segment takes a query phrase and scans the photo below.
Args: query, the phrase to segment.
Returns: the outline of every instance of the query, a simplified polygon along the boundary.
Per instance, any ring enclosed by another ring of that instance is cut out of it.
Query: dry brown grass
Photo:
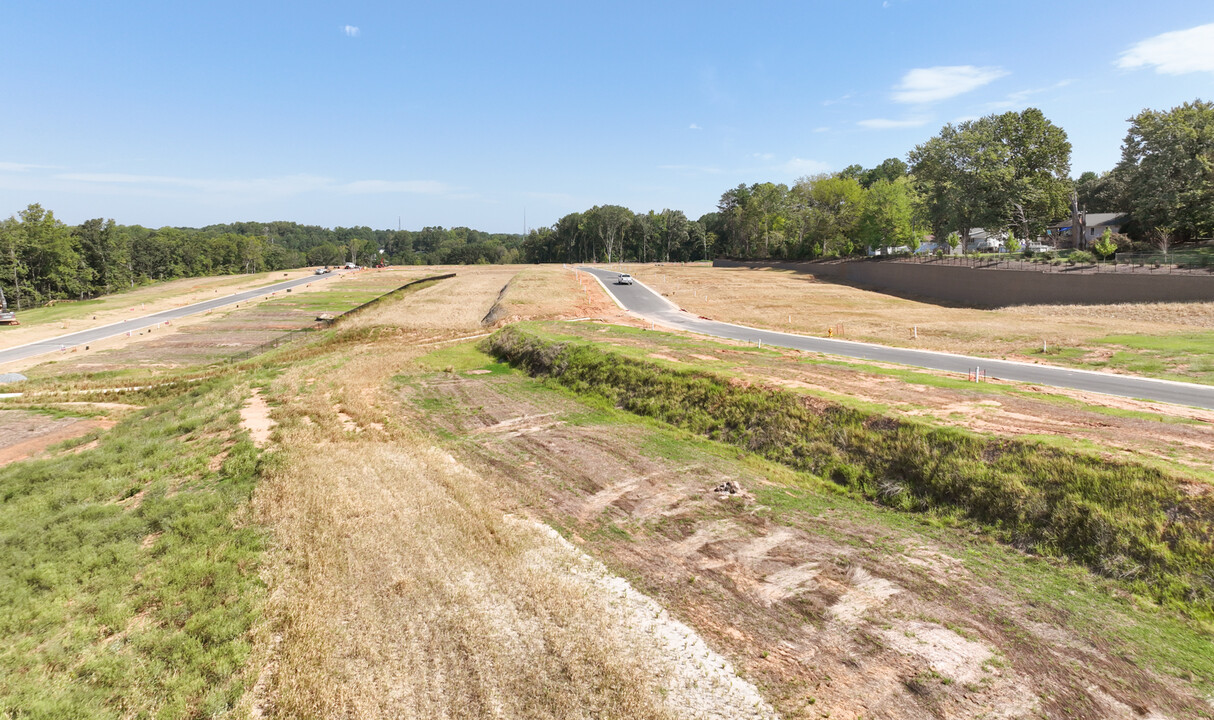
[[[312,271],[307,269],[243,275],[233,275],[179,279],[106,296],[87,303],[61,302],[52,307],[21,311],[20,316],[21,326],[4,326],[0,333],[0,348],[12,347],[68,333],[109,324],[127,319],[174,308],[303,276]]]
[[[256,504],[275,541],[266,575],[272,594],[269,625],[262,634],[261,653],[266,668],[249,702],[254,715],[281,717],[437,718],[456,717],[554,718],[690,716],[711,695],[710,682],[700,691],[671,681],[677,663],[618,594],[609,591],[586,558],[530,521],[507,514],[516,501],[504,496],[496,483],[464,467],[417,429],[408,427],[389,379],[424,351],[413,344],[439,334],[456,335],[477,328],[513,269],[474,269],[351,319],[351,326],[387,325],[395,331],[290,365],[267,393],[276,407],[278,457],[259,489]],[[741,717],[762,712],[752,705],[726,707],[716,717]]]
[[[382,303],[358,314],[342,325],[346,330],[372,327],[389,327],[446,332],[468,331],[480,328],[482,320],[492,307],[501,291],[520,270],[516,266],[468,266],[455,268],[429,268],[425,275],[435,275],[455,271],[456,278],[445,280],[408,295],[403,301]]]
[[[527,266],[515,276],[500,303],[502,320],[511,320],[541,318],[566,319],[586,316],[587,296],[573,270],[556,265]]]
[[[811,276],[786,270],[643,265],[629,267],[636,277],[691,312],[718,320],[813,335],[826,335],[829,328],[842,323],[845,337],[849,339],[959,353],[1014,357],[1046,342],[1052,347],[1084,347],[1096,338],[1117,334],[1136,333],[1158,335],[1214,328],[1214,303],[1160,303],[1145,305],[1073,306],[1031,306],[992,310],[947,307],[816,280]],[[911,338],[916,326],[919,338]]]

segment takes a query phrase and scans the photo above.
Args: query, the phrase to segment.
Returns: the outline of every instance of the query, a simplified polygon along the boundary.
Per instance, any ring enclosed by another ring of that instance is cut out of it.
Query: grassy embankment
[[[1008,543],[1045,555],[1064,556],[1125,584],[1129,589],[1207,619],[1214,616],[1214,497],[1186,494],[1179,479],[1153,468],[1130,462],[1114,462],[1029,442],[985,437],[954,429],[936,428],[822,401],[809,401],[790,392],[749,387],[705,372],[666,370],[654,364],[604,352],[584,344],[554,343],[509,327],[492,337],[490,347],[497,356],[584,394],[596,395],[632,412],[664,421],[714,439],[737,445],[794,468],[821,476],[874,500],[904,510],[971,519]]]
[[[96,447],[0,468],[0,543],[4,548],[0,570],[0,717],[206,717],[231,709],[250,682],[244,670],[250,650],[249,633],[261,602],[261,585],[256,573],[263,537],[242,518],[257,475],[257,452],[239,430],[237,411],[249,387],[230,379],[209,382],[132,415],[100,438]],[[67,443],[79,449],[91,439],[87,436]]]
[[[314,355],[345,346],[347,338],[337,329],[311,336],[316,341],[237,365],[181,369],[148,390],[90,396],[79,392],[112,385],[114,374],[25,383],[44,393],[74,389],[73,399],[117,400],[148,405],[109,430],[68,441],[46,458],[0,467],[0,543],[5,549],[0,569],[0,717],[211,717],[234,711],[253,680],[250,656],[265,594],[259,574],[265,535],[252,521],[249,503],[264,462],[240,426],[238,412],[249,393],[249,384],[269,382],[290,352]],[[314,301],[341,311],[382,294],[382,288],[319,294]],[[22,403],[10,406],[87,416],[87,407],[43,407]]]

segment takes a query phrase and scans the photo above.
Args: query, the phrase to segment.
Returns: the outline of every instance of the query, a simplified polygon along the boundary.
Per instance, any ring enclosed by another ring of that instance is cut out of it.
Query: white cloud
[[[817,133],[821,133],[828,132],[831,128],[828,126],[822,126],[813,128],[812,132]]]
[[[34,169],[46,169],[52,166],[25,163],[7,162],[0,161],[0,172],[23,172]]]
[[[1165,33],[1140,41],[1121,54],[1117,62],[1118,67],[1130,69],[1146,66],[1154,66],[1156,73],[1175,75],[1197,72],[1214,72],[1214,23],[1183,30]]]
[[[350,194],[401,193],[410,194],[440,194],[446,192],[450,189],[446,184],[435,181],[399,181],[366,180],[353,182],[340,186],[341,191]]]
[[[828,171],[831,167],[826,163],[815,160],[794,157],[784,164],[783,169],[787,173],[800,176],[803,175],[820,173]]]
[[[310,191],[324,189],[333,183],[329,179],[307,175],[284,176],[271,178],[232,179],[214,179],[143,175],[116,173],[64,173],[53,176],[58,180],[94,185],[140,186],[159,188],[180,188],[208,194],[256,195],[265,196],[288,196]]]
[[[133,192],[144,192],[161,196],[166,192],[178,194],[199,194],[205,196],[238,196],[244,198],[284,197],[314,192],[340,193],[350,195],[381,194],[447,194],[453,189],[442,182],[427,180],[362,180],[342,183],[329,178],[310,175],[296,175],[265,178],[233,179],[215,179],[112,173],[61,173],[51,177],[56,180],[94,189],[107,188],[128,188]]]
[[[971,91],[1009,74],[1006,70],[998,67],[979,67],[966,65],[964,66],[942,66],[912,69],[904,75],[899,85],[894,88],[893,98],[896,102],[924,104],[948,99]]]
[[[695,123],[691,123],[689,127],[690,130],[702,130],[703,128],[697,124]]]
[[[916,117],[899,120],[880,118],[869,119],[858,121],[859,126],[869,129],[894,129],[920,127],[928,123],[928,118],[922,117]]]
[[[774,153],[753,153],[752,157],[759,159],[766,160],[770,160],[775,158]]]
[[[360,28],[356,26],[346,25],[344,28],[344,32],[346,36],[351,37],[358,37],[360,33]]]
[[[848,93],[837,98],[823,100],[821,104],[824,106],[831,106],[837,104],[843,103],[851,99],[854,95],[854,93]]]
[[[992,110],[1005,110],[1020,107],[1027,103],[1030,97],[1053,90],[1060,89],[1072,84],[1073,80],[1065,79],[1050,86],[1023,90],[1010,93],[1003,100],[995,101],[986,104],[986,108]]]

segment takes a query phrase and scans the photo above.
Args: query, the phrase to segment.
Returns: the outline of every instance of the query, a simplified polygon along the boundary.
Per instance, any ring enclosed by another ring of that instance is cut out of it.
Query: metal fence
[[[869,258],[870,261],[970,267],[977,269],[1001,269],[1040,272],[1075,273],[1166,274],[1205,274],[1214,273],[1214,258],[1199,256],[1174,257],[1169,259],[1159,255],[1127,255],[1118,254],[1115,258],[1103,261],[1077,262],[1067,258],[1031,259],[992,257],[952,256],[896,256],[884,258]]]

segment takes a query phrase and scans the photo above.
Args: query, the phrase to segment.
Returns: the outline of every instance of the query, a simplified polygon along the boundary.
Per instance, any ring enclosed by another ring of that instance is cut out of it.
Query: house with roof
[[[1085,211],[1080,213],[1080,226],[1078,234],[1072,232],[1072,219],[1068,218],[1047,227],[1045,241],[1056,247],[1088,248],[1102,236],[1106,229],[1114,233],[1120,233],[1122,228],[1129,223],[1130,219],[1126,213],[1089,213]]]

